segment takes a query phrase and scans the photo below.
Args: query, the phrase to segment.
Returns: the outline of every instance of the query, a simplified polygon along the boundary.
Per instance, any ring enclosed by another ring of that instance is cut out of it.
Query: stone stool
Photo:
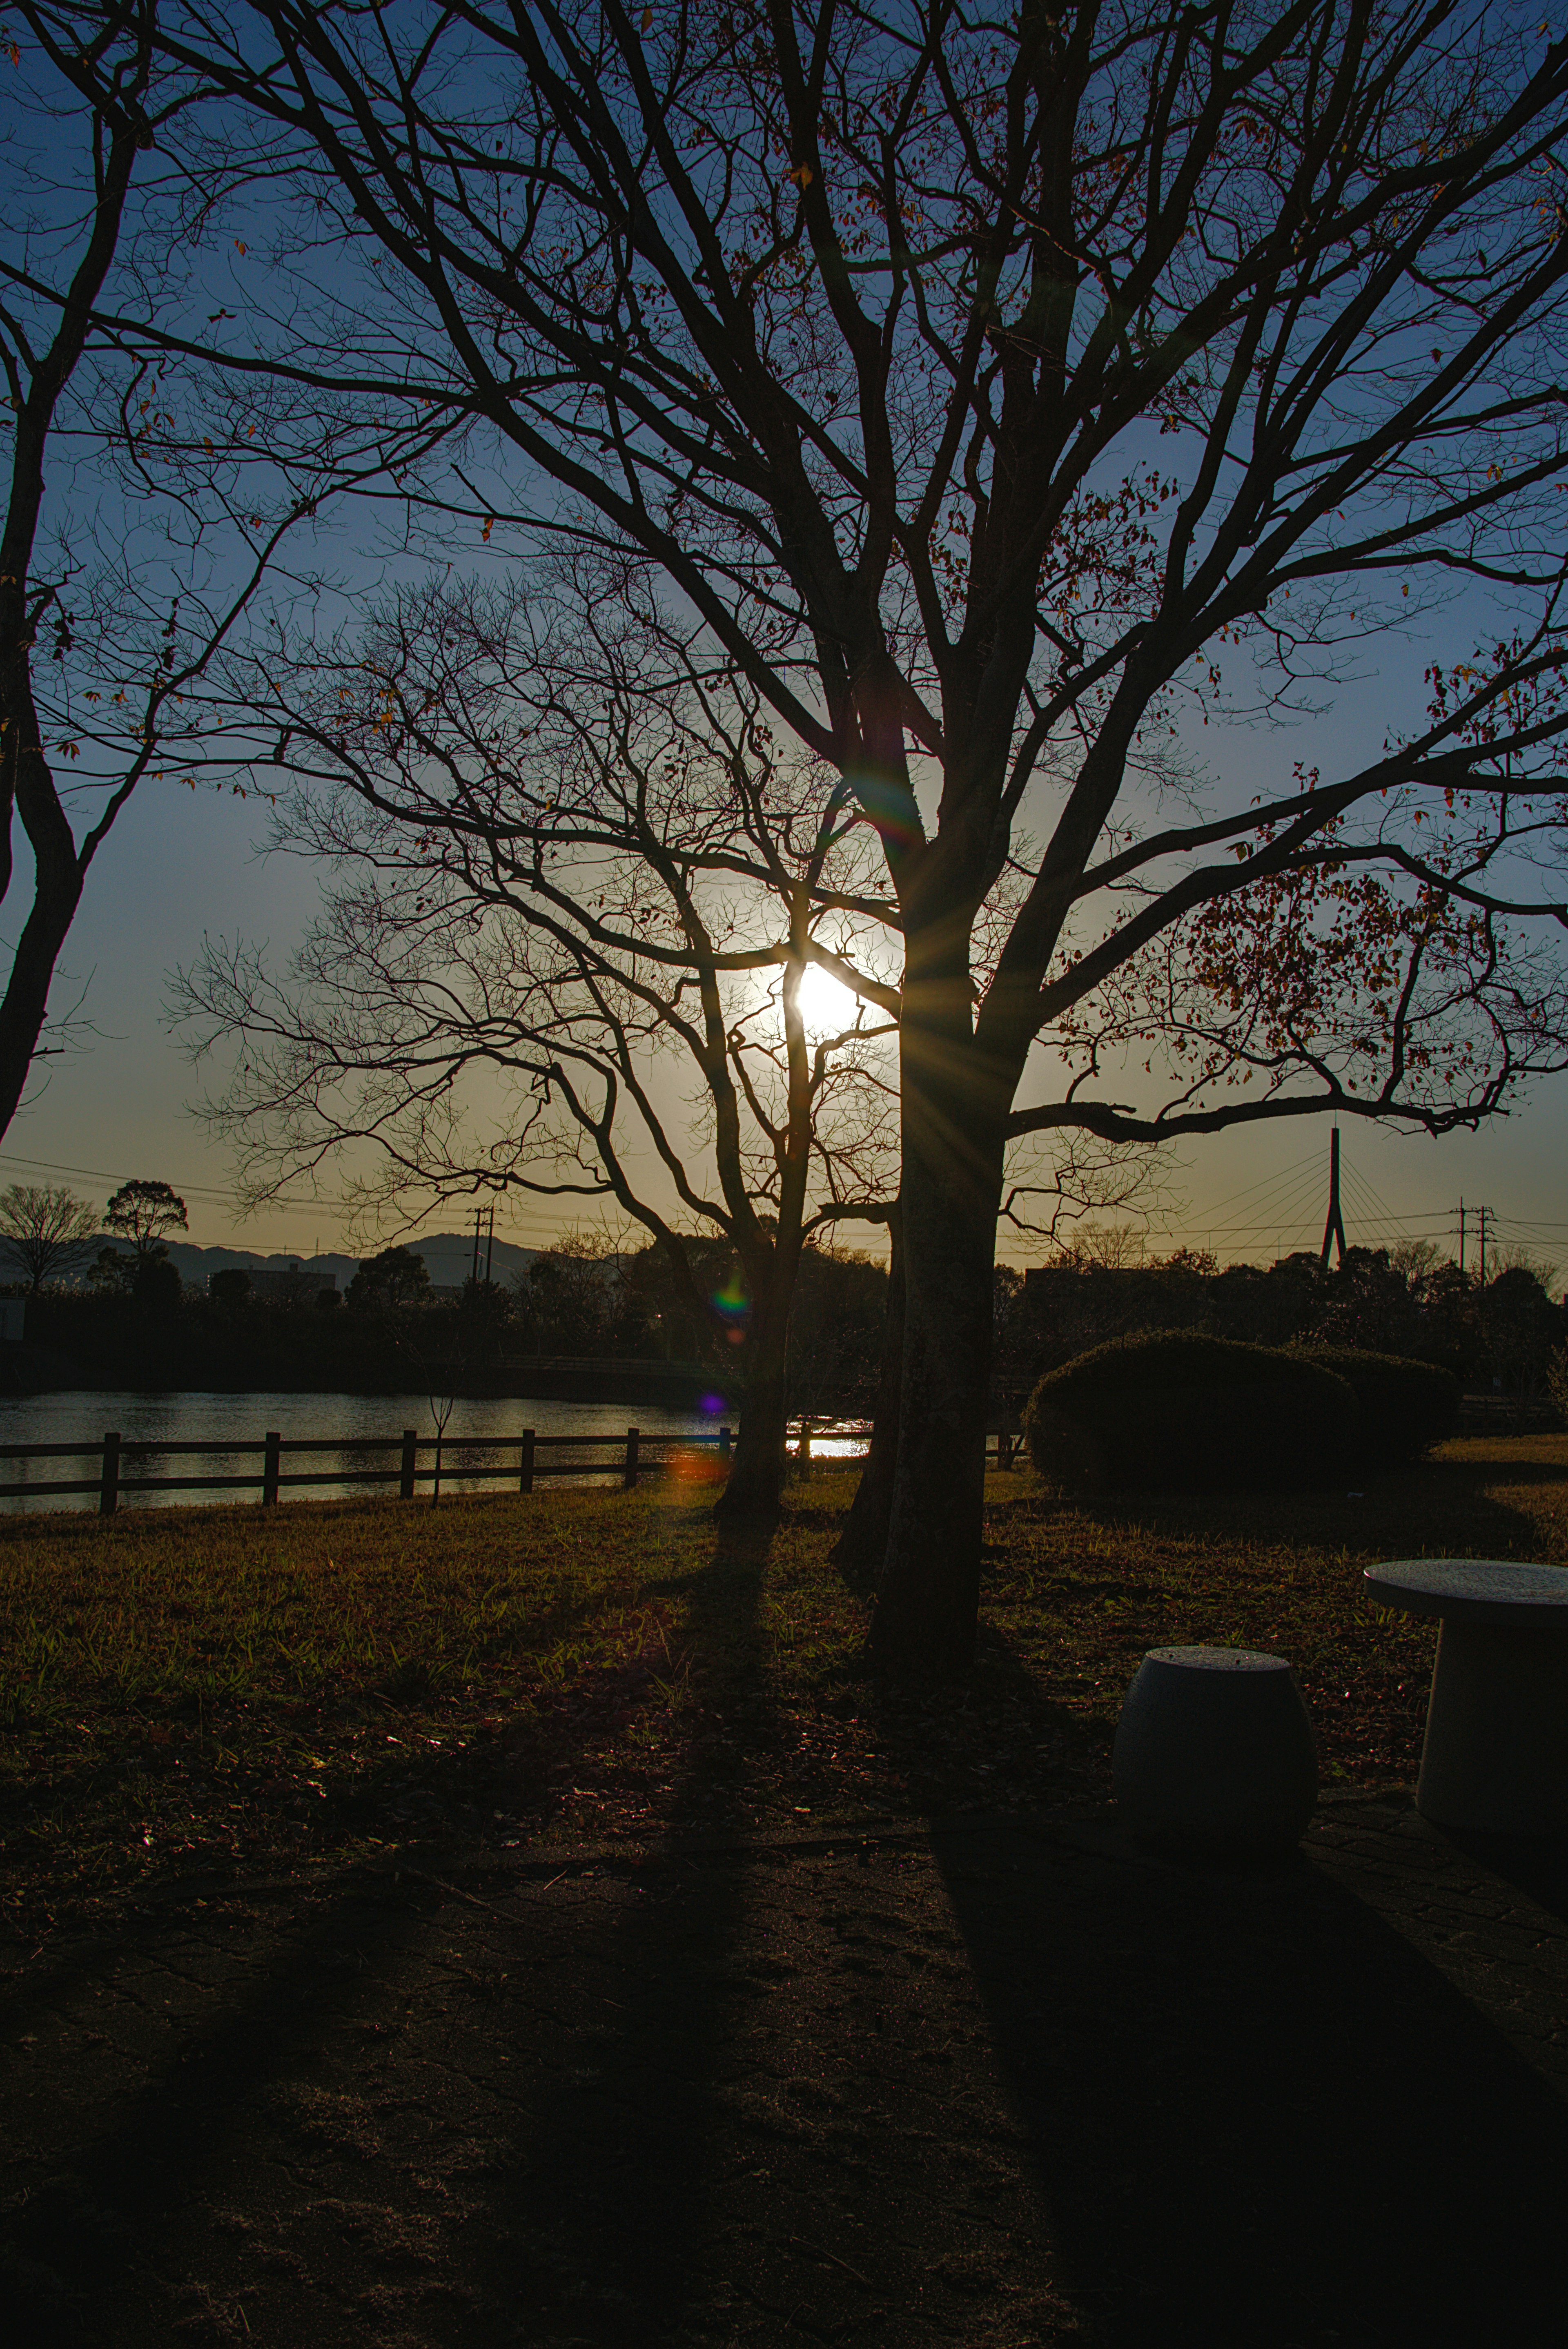
[[[1244,1651],[1209,1647],[1171,1647],[1150,1651],[1135,1677],[1118,1725],[1113,1754],[1114,1785],[1119,1809],[1135,1835],[1246,1857],[1287,1849],[1300,1838],[1316,1804],[1317,1771],[1313,1733],[1293,1670],[1282,1658]]]

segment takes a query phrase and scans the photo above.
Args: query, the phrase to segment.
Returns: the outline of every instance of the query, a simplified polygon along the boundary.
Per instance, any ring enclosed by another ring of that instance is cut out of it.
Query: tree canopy
[[[346,1303],[356,1308],[368,1309],[400,1306],[420,1301],[428,1293],[431,1283],[423,1257],[401,1243],[387,1247],[362,1262],[346,1294]]]
[[[110,1231],[129,1241],[139,1261],[164,1253],[164,1243],[170,1233],[189,1228],[185,1203],[166,1182],[136,1178],[126,1183],[111,1197],[105,1211],[104,1225]]]
[[[260,5],[221,13],[196,1],[163,25],[170,55],[220,95],[300,224],[282,298],[232,342],[200,338],[232,376],[258,365],[461,428],[462,462],[407,482],[411,508],[447,547],[528,564],[550,547],[650,564],[876,844],[885,885],[845,963],[871,986],[882,944],[896,955],[904,1279],[901,1433],[874,1642],[889,1661],[961,1667],[975,1633],[995,1228],[1020,1136],[1072,1131],[1126,1144],[1333,1110],[1442,1131],[1479,1121],[1565,1057],[1558,862],[1563,840],[1563,138],[1568,124],[1568,46],[1511,8],[1093,0],[995,18],[949,0],[624,5]],[[1377,641],[1384,730],[1335,758],[1290,740]],[[1204,725],[1253,722],[1244,780],[1207,771]]]

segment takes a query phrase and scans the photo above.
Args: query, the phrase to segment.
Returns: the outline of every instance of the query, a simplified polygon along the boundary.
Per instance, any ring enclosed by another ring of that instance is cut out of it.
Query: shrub
[[[1356,1399],[1356,1458],[1368,1468],[1417,1457],[1454,1432],[1458,1423],[1461,1392],[1459,1380],[1449,1371],[1410,1359],[1356,1349],[1315,1347],[1302,1350],[1305,1358],[1345,1380]]]
[[[1076,1358],[1039,1381],[1024,1414],[1024,1432],[1035,1466],[1043,1478],[1073,1490],[1120,1489],[1142,1485],[1206,1489],[1335,1481],[1342,1473],[1354,1430],[1355,1399],[1346,1381],[1305,1355],[1185,1331],[1150,1331],[1110,1341]]]

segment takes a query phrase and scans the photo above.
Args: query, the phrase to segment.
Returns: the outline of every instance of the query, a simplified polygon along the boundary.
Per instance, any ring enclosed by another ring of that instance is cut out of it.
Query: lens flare
[[[717,1483],[727,1474],[727,1466],[711,1454],[693,1448],[677,1449],[669,1455],[666,1471],[676,1481],[687,1484]]]
[[[893,851],[912,845],[920,835],[919,810],[907,785],[901,781],[856,772],[848,777],[868,819],[884,841]]]

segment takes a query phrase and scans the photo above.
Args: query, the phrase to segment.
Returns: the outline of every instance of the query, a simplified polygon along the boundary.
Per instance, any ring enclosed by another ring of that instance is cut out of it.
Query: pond
[[[309,1488],[312,1497],[329,1497],[356,1488],[334,1480],[331,1472],[379,1464],[377,1454],[349,1458],[355,1445],[415,1430],[424,1446],[436,1433],[425,1396],[333,1393],[82,1391],[0,1399],[0,1485],[98,1480],[98,1458],[24,1460],[5,1457],[6,1447],[43,1444],[100,1446],[106,1431],[117,1432],[122,1440],[122,1475],[260,1475],[260,1455],[239,1452],[138,1463],[130,1448],[139,1444],[257,1444],[271,1431],[285,1439],[284,1469],[307,1465],[323,1479]],[[461,1480],[465,1464],[499,1464],[505,1454],[464,1453],[464,1438],[502,1438],[519,1444],[527,1427],[553,1443],[549,1456],[565,1467],[573,1455],[561,1438],[624,1438],[628,1425],[636,1424],[645,1442],[661,1446],[675,1438],[717,1435],[720,1414],[651,1404],[570,1402],[509,1397],[459,1399],[446,1430],[442,1481]],[[121,1493],[120,1506],[255,1503],[256,1494],[232,1488],[176,1494]],[[815,1457],[851,1456],[864,1451],[864,1433],[851,1423],[813,1424],[810,1448]],[[91,1494],[66,1495],[38,1492],[0,1497],[0,1513],[93,1506]],[[290,1440],[341,1438],[341,1447],[304,1457],[285,1451]],[[429,1466],[430,1454],[421,1449],[421,1472]]]

